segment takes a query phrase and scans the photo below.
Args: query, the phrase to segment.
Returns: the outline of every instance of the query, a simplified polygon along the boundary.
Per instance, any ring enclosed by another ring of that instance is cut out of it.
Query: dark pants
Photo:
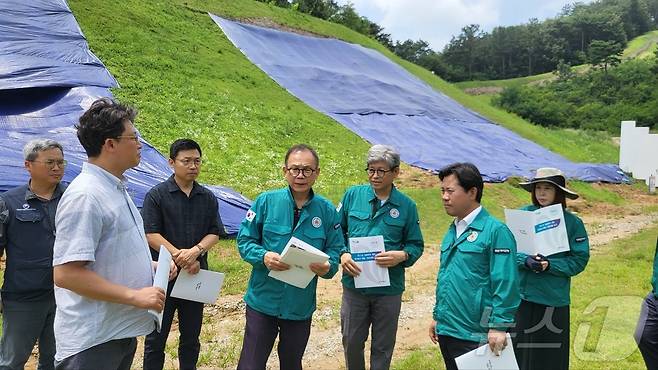
[[[522,300],[516,314],[516,325],[512,339],[515,353],[520,370],[565,370],[569,369],[570,331],[569,327],[570,317],[570,306],[554,307]]]
[[[370,368],[380,370],[389,369],[395,345],[398,321],[401,305],[401,294],[392,296],[368,296],[344,287],[343,292],[341,310],[341,325],[342,339],[347,369],[354,370],[365,369],[364,350],[364,344],[368,337],[369,331],[372,325],[372,337],[370,363]]]
[[[164,365],[165,356],[164,351],[172,323],[175,312],[178,311],[179,345],[178,350],[179,370],[186,370],[196,369],[200,348],[199,336],[201,331],[204,303],[171,297],[170,294],[173,288],[174,282],[170,282],[169,285],[165,305],[161,330],[158,334],[157,330],[146,336],[144,348],[143,370],[162,370]]]
[[[446,370],[458,370],[455,360],[455,358],[480,347],[482,345],[477,342],[463,340],[448,336],[438,335],[438,340],[441,352],[446,366]]]
[[[246,306],[246,323],[242,349],[238,365],[238,370],[260,370],[266,368],[266,364],[277,336],[279,336],[279,341],[277,349],[281,369],[292,370],[302,369],[302,358],[310,335],[311,323],[312,319],[302,320],[289,320],[281,319],[261,313]]]
[[[0,369],[4,370],[23,369],[31,354],[36,342],[39,342],[39,357],[38,370],[50,370],[54,368],[55,342],[53,328],[56,306],[54,298],[44,301],[31,302],[3,301],[2,339],[0,341]]]
[[[136,338],[126,338],[122,339],[114,340],[97,345],[79,353],[66,358],[61,361],[55,363],[55,370],[87,370],[91,369],[98,370],[130,370],[136,349],[137,343]]]
[[[658,370],[658,301],[652,291],[645,299],[642,306],[640,317],[635,334],[635,339],[642,355],[646,366],[648,370]]]

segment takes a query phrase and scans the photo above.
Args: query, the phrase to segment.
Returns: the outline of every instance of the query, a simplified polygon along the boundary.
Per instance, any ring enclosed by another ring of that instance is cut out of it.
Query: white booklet
[[[206,270],[201,270],[196,274],[190,274],[185,270],[181,270],[171,292],[171,296],[174,297],[198,302],[211,304],[215,303],[220,292],[225,276],[225,274]]]
[[[354,278],[355,288],[362,288],[390,286],[388,268],[378,266],[375,262],[375,257],[378,253],[386,251],[382,234],[375,236],[349,238],[350,252],[353,260],[358,264],[361,269],[361,273]]]
[[[557,204],[540,208],[534,211],[517,210],[505,209],[506,222],[516,240],[517,246],[517,251],[523,253],[530,255],[542,254],[546,256],[570,250],[563,210],[561,204]]]
[[[281,262],[288,264],[290,268],[284,271],[270,271],[269,276],[273,278],[284,282],[304,290],[316,275],[310,270],[309,265],[312,263],[325,263],[330,257],[320,250],[305,242],[293,236],[283,250],[281,254]]]
[[[163,246],[161,244],[160,248],[157,267],[156,272],[154,277],[153,286],[158,287],[162,289],[166,292],[168,287],[169,275],[170,268],[172,257],[168,250]],[[154,310],[148,310],[149,313],[154,316],[156,323],[156,328],[158,332],[160,332],[163,318],[163,312],[158,312]]]
[[[507,346],[501,351],[499,356],[496,356],[491,350],[488,343],[474,350],[455,358],[456,365],[459,370],[519,370],[519,368],[515,356],[510,335],[507,333]]]

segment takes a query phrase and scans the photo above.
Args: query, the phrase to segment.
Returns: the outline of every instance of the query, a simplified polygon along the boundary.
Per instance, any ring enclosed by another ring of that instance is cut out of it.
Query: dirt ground
[[[570,202],[570,207],[579,213],[588,228],[592,253],[597,253],[598,247],[612,240],[629,236],[658,223],[658,212],[641,213],[647,205],[658,205],[658,196],[651,196],[635,188],[624,185],[601,184],[597,185],[619,194],[629,202],[622,206],[598,203],[588,203],[580,200]],[[430,343],[427,334],[434,302],[438,255],[436,245],[429,244],[420,260],[411,268],[407,270],[407,289],[403,296],[394,360]],[[213,305],[206,305],[204,312],[204,325],[201,337],[203,362],[214,366],[200,366],[201,369],[235,368],[235,361],[240,351],[244,321],[244,305],[241,295],[224,296]],[[339,315],[341,296],[340,273],[330,281],[320,279],[318,287],[318,309],[314,315],[312,331],[304,358],[304,368],[309,369],[345,369],[341,341]],[[405,170],[406,175],[401,180],[406,186],[423,187],[433,187],[438,185],[437,177],[424,175],[421,170]],[[175,323],[169,338],[166,365],[166,369],[176,369],[178,364],[176,359],[177,328]],[[135,369],[141,368],[143,346],[141,340],[133,365]],[[278,359],[274,349],[267,368],[278,369]],[[35,368],[35,361],[33,357],[26,368]],[[366,343],[366,359],[369,351],[369,343]]]

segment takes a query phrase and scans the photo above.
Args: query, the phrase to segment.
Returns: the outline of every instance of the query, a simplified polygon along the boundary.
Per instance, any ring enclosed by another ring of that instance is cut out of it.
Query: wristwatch
[[[201,256],[205,255],[207,252],[200,244],[196,244],[195,247],[197,247],[201,252]]]

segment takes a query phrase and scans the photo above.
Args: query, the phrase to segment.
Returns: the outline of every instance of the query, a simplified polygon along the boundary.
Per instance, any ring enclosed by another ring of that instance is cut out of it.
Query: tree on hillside
[[[658,0],[647,0],[647,5],[649,14],[652,21],[653,25],[654,28],[658,27]]]
[[[359,15],[356,11],[353,4],[350,2],[344,5],[339,7],[337,11],[329,18],[330,21],[344,25],[353,30],[365,35],[372,36],[370,33],[371,29],[371,22],[366,18]]]
[[[453,37],[449,43],[445,48],[443,54],[445,60],[452,65],[461,65],[466,68],[468,80],[473,79],[474,71],[474,67],[476,60],[476,54],[479,44],[484,35],[478,24],[472,24],[462,28],[459,36]]]
[[[617,66],[621,61],[621,56],[623,52],[623,48],[620,44],[611,41],[593,40],[589,46],[588,54],[590,63],[595,66],[602,66],[607,75],[608,70],[608,66]]]
[[[338,4],[333,0],[293,0],[292,3],[293,8],[301,12],[309,14],[315,17],[327,20],[337,12],[339,8]]]
[[[634,0],[630,0],[627,15],[630,30],[626,31],[629,39],[633,38],[648,32],[651,28],[651,19],[646,1]]]
[[[420,39],[416,41],[409,39],[403,42],[396,41],[393,49],[395,54],[406,60],[416,63],[422,58],[432,53],[432,51],[429,46],[429,43],[425,41]]]
[[[390,33],[385,33],[384,28],[373,22],[370,22],[369,26],[369,30],[368,32],[369,36],[373,38],[383,45],[387,47],[389,50],[394,51],[394,45]]]

